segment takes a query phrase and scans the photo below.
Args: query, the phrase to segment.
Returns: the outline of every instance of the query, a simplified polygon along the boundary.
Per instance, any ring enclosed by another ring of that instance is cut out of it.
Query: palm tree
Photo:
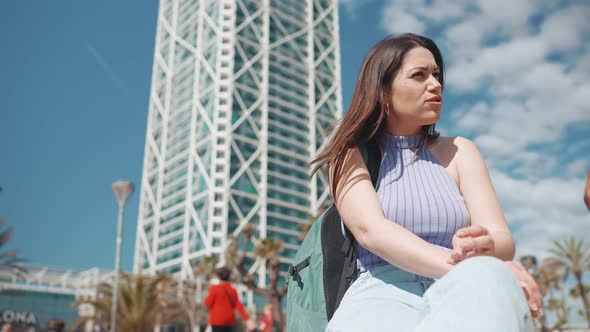
[[[203,303],[203,297],[202,290],[204,286],[203,280],[196,274],[194,279],[184,280],[178,280],[173,282],[170,289],[170,297],[174,299],[175,307],[177,307],[178,311],[181,311],[185,319],[187,319],[190,325],[190,330],[195,332],[199,331],[199,326],[207,325],[207,319],[208,315],[207,310]]]
[[[566,303],[567,301],[563,298],[550,297],[547,302],[546,309],[554,313],[555,317],[555,321],[553,326],[549,327],[545,326],[545,316],[543,316],[543,331],[559,331],[567,325],[569,316],[571,309]]]
[[[554,256],[554,269],[562,271],[562,275],[566,278],[568,274],[572,274],[576,281],[580,296],[582,300],[585,312],[585,316],[589,327],[590,327],[590,306],[582,280],[583,280],[583,270],[590,270],[590,246],[584,246],[583,240],[577,240],[572,237],[572,238],[559,241],[554,241],[554,247],[549,250]]]
[[[267,272],[269,280],[269,284],[264,288],[259,287],[256,282],[254,277],[248,270],[246,266],[246,260],[252,240],[254,229],[253,225],[247,225],[242,231],[245,240],[241,244],[241,250],[238,254],[238,242],[236,238],[231,238],[232,243],[226,250],[226,257],[232,258],[230,260],[226,259],[226,261],[231,263],[242,277],[238,281],[242,283],[255,293],[265,298],[268,303],[272,304],[273,310],[273,318],[277,323],[279,330],[282,330],[284,320],[281,305],[282,299],[288,290],[286,284],[279,288],[278,284],[280,277],[280,262],[276,255],[282,251],[284,247],[283,242],[270,238],[265,238],[256,243],[252,251],[252,255],[258,259],[264,260],[267,268]]]
[[[12,250],[0,254],[0,270],[10,270],[13,274],[19,275],[26,274],[26,269],[20,265],[27,260],[18,257],[18,251]],[[0,232],[0,249],[12,238],[13,231],[12,227],[5,230]],[[0,216],[0,230],[3,227],[5,222],[3,217]],[[2,186],[0,186],[0,192],[4,192]]]
[[[196,279],[202,276],[207,280],[209,280],[214,271],[216,264],[218,263],[218,259],[216,255],[212,255],[204,257],[201,261],[200,259],[199,263],[193,268],[193,275]]]
[[[172,279],[169,275],[161,274],[154,277],[146,277],[140,274],[135,276],[126,274],[122,276],[118,301],[117,318],[117,331],[136,332],[153,331],[155,327],[165,322],[180,318],[186,318],[183,313],[177,308],[177,304],[169,295],[170,286]],[[97,297],[93,299],[83,298],[73,304],[77,307],[83,304],[92,304],[95,309],[95,317],[82,317],[72,323],[71,329],[75,329],[89,319],[93,319],[97,324],[107,325],[110,320],[110,314],[112,298],[112,290],[110,284],[99,284],[97,288]]]
[[[567,274],[563,274],[561,261],[555,258],[547,258],[543,263],[536,273],[532,275],[537,283],[544,300],[544,309],[548,312],[553,312],[555,319],[553,326],[547,326],[546,314],[540,318],[543,332],[548,331],[559,330],[567,324],[569,315],[571,309],[567,304],[566,295],[563,290],[563,284],[567,278]]]
[[[284,249],[284,245],[282,241],[269,238],[264,238],[254,248],[253,252],[255,256],[264,259],[269,259],[273,258]]]
[[[11,250],[1,253],[0,254],[0,269],[4,269],[9,270],[13,272],[18,275],[26,273],[26,269],[20,265],[27,260],[18,257],[18,250]],[[7,244],[7,243],[11,238],[13,234],[12,226],[0,232],[0,248]],[[4,225],[4,219],[0,216],[0,230]]]

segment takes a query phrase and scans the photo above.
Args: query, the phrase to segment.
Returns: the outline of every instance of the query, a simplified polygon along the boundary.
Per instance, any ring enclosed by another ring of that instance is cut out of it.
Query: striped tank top
[[[378,178],[376,190],[384,212],[385,218],[404,227],[426,241],[437,246],[452,249],[452,237],[457,230],[470,224],[469,215],[464,201],[457,184],[427,147],[423,148],[419,156],[415,154],[421,136],[395,136],[384,133],[380,140],[383,151],[383,155]],[[365,271],[371,267],[390,264],[384,260],[358,244],[357,249],[357,263],[361,271]]]

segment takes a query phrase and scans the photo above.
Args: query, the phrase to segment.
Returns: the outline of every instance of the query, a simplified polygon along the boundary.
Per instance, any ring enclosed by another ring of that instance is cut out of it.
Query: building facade
[[[42,266],[25,266],[26,274],[18,275],[9,270],[0,270],[0,326],[6,323],[10,324],[15,332],[20,331],[49,331],[52,323],[60,322],[69,328],[81,316],[94,314],[94,310],[90,307],[90,312],[82,312],[87,306],[74,307],[75,301],[81,297],[96,297],[96,285],[103,282],[112,282],[113,272],[95,268],[82,271]],[[88,324],[77,326],[76,331],[100,331]]]
[[[337,0],[160,0],[140,200],[134,269],[145,273],[168,272],[184,277],[192,276],[192,266],[205,256],[222,253],[227,245],[229,235],[238,235],[246,224],[254,225],[257,239],[268,237],[284,241],[285,249],[280,255],[281,262],[287,265],[298,247],[301,228],[330,199],[324,174],[310,178],[309,162],[327,143],[332,127],[342,114],[341,101],[338,13]],[[263,277],[265,267],[261,265],[257,271]]]

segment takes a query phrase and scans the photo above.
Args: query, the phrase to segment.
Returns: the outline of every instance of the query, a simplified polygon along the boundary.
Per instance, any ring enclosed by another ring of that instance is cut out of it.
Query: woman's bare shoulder
[[[458,172],[466,166],[480,164],[483,162],[483,158],[479,150],[474,142],[464,137],[458,136],[442,137],[441,135],[432,145],[431,150],[443,165],[449,166]]]
[[[454,159],[456,157],[467,155],[469,155],[477,151],[478,152],[476,145],[470,140],[464,137],[460,136],[439,136],[435,141],[431,143],[429,147],[431,150],[435,150]]]
[[[460,136],[439,136],[439,137],[435,139],[431,146],[440,146],[443,148],[450,148],[454,147],[456,148],[460,148],[464,147],[468,145],[474,145],[474,143],[470,140],[464,137]]]
[[[478,158],[479,152],[473,142],[465,137],[457,136],[440,136],[428,146],[432,153],[455,180],[459,186],[460,180],[460,169],[462,169],[461,164],[468,163],[475,158]]]

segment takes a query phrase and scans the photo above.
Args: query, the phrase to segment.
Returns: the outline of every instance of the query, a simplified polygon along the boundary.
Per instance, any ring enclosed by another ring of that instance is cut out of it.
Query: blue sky
[[[37,264],[81,269],[113,266],[117,210],[110,184],[121,177],[138,184],[141,176],[157,13],[157,1],[113,1],[87,2],[58,0],[54,1],[4,1],[0,3],[0,37],[4,46],[0,56],[0,184],[4,190],[0,195],[0,213],[16,231],[9,248],[20,248],[22,256]],[[543,256],[550,240],[576,235],[590,242],[590,218],[582,203],[583,176],[590,167],[590,112],[587,101],[590,91],[590,28],[586,18],[590,16],[590,5],[583,1],[456,1],[451,5],[441,1],[410,1],[346,0],[340,4],[341,53],[344,110],[348,105],[362,58],[370,47],[388,34],[409,31],[423,33],[435,39],[443,50],[448,67],[443,118],[439,126],[443,134],[465,136],[476,142],[487,160],[498,195],[517,241],[519,254],[532,253]],[[130,271],[132,264],[139,195],[136,191],[127,205],[122,252],[122,268]]]

